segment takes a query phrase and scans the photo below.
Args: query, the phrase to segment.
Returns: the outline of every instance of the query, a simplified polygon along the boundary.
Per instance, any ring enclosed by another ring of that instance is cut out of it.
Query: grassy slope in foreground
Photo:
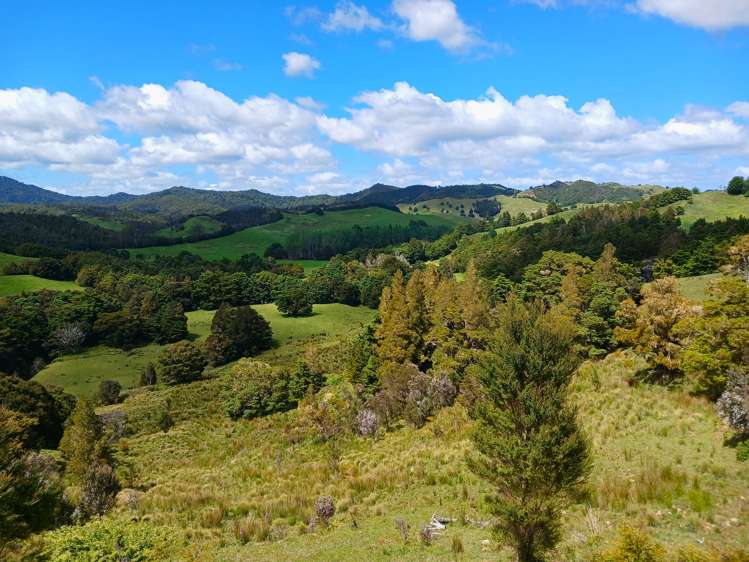
[[[699,219],[704,219],[708,222],[713,222],[727,218],[749,217],[749,197],[739,195],[733,196],[721,191],[712,191],[693,195],[691,203],[681,201],[671,205],[682,207],[685,211],[680,221],[684,227],[688,228]]]
[[[152,344],[127,351],[105,346],[90,348],[79,354],[60,357],[51,363],[34,377],[37,382],[59,386],[76,395],[93,396],[101,380],[116,380],[126,389],[136,386],[142,369],[150,362],[154,361],[164,346]],[[314,305],[314,315],[308,317],[292,318],[281,315],[273,304],[252,306],[271,323],[275,344],[282,347],[310,337],[323,335],[327,337],[345,336],[353,332],[373,318],[375,311],[367,308],[335,304]],[[189,331],[196,340],[204,339],[209,333],[214,311],[194,311],[187,314]]]
[[[188,251],[210,260],[218,260],[223,258],[236,259],[245,254],[252,252],[262,255],[267,247],[274,242],[284,244],[291,235],[297,232],[305,232],[326,231],[350,228],[357,225],[362,227],[373,226],[406,226],[415,217],[378,207],[327,212],[322,216],[314,214],[285,214],[282,220],[269,224],[248,228],[230,235],[203,241],[176,245],[141,248],[130,250],[135,255],[176,255],[183,251]],[[428,216],[418,217],[432,225],[454,225],[460,221],[454,217]]]
[[[131,462],[139,483],[149,482],[138,504],[137,514],[187,537],[175,559],[228,560],[307,560],[316,561],[371,560],[452,560],[451,546],[454,536],[460,537],[465,551],[460,561],[513,560],[508,549],[496,550],[490,529],[459,523],[461,513],[476,521],[491,518],[482,499],[490,489],[465,466],[471,426],[460,406],[447,409],[420,430],[407,426],[377,439],[347,438],[337,441],[334,463],[329,442],[289,434],[289,427],[296,424],[296,412],[250,421],[231,422],[221,412],[220,378],[139,395],[117,407],[133,414],[152,411],[168,396],[177,423],[167,434],[157,430],[129,438],[122,460]],[[578,405],[581,422],[590,438],[593,460],[589,498],[564,513],[562,542],[554,560],[598,560],[601,546],[613,541],[620,523],[641,524],[670,550],[687,545],[734,548],[749,544],[749,522],[744,499],[749,495],[749,473],[736,459],[734,450],[723,445],[724,430],[711,404],[679,390],[626,382],[644,363],[626,353],[617,353],[605,360],[587,364],[579,372],[572,387],[572,400]],[[337,511],[328,529],[319,526],[310,533],[307,520],[319,495],[333,495]],[[417,533],[433,514],[458,518],[430,547],[421,546]],[[410,539],[405,545],[393,522],[401,517],[411,526]],[[111,517],[127,519],[135,513],[121,506]],[[237,539],[240,526],[248,530],[249,542],[244,544]]]
[[[83,289],[71,281],[62,281],[45,279],[31,275],[0,275],[0,297],[8,296],[25,292],[37,291],[45,289],[60,291],[71,290],[81,290]]]

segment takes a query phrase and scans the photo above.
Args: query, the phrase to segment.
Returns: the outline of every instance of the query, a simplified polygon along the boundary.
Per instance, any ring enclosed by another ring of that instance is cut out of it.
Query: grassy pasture
[[[119,232],[126,228],[124,224],[115,220],[110,219],[106,219],[99,217],[86,215],[82,215],[76,214],[74,217],[80,220],[100,227],[105,229]]]
[[[677,287],[680,293],[685,297],[697,302],[702,302],[708,297],[706,290],[711,282],[715,281],[724,275],[720,273],[713,273],[704,275],[680,278],[677,281]]]
[[[136,509],[121,507],[109,517],[126,518],[137,516],[171,529],[177,542],[174,558],[197,560],[452,560],[452,538],[459,537],[465,550],[458,560],[513,560],[510,551],[496,546],[490,530],[464,521],[490,519],[483,499],[489,489],[466,468],[471,423],[461,405],[444,410],[420,430],[407,426],[374,440],[345,436],[333,445],[312,437],[312,432],[289,430],[295,426],[305,427],[297,411],[256,420],[232,422],[222,414],[221,403],[227,377],[217,377],[189,385],[135,394],[119,407],[134,419],[168,402],[176,424],[167,434],[143,424],[137,434],[125,440],[116,457],[132,466],[133,481],[124,484],[144,490]],[[631,354],[617,353],[602,361],[586,363],[575,377],[571,398],[579,409],[580,421],[590,438],[593,460],[588,497],[563,514],[563,541],[553,560],[599,560],[601,548],[613,541],[619,524],[642,525],[671,552],[682,546],[719,549],[738,548],[749,544],[749,474],[724,442],[724,430],[711,405],[680,390],[627,382],[643,363]],[[422,545],[417,534],[433,513],[457,518],[431,547]],[[331,494],[337,510],[329,527],[308,528],[316,497]],[[404,542],[393,522],[402,517],[410,527],[410,540]]]
[[[729,195],[722,191],[711,191],[694,194],[690,202],[678,202],[671,205],[684,208],[684,215],[680,216],[682,225],[687,228],[700,219],[704,219],[708,222],[713,222],[727,218],[749,217],[749,197]]]
[[[20,262],[31,260],[35,260],[37,258],[30,258],[9,254],[0,251],[0,271],[7,265],[11,263]]]
[[[453,217],[463,221],[472,219],[467,216],[477,198],[463,198],[445,197],[447,198],[432,199],[410,204],[399,204],[398,207],[402,213],[413,215],[427,216],[434,215]],[[463,205],[464,215],[459,214]]]
[[[512,197],[504,195],[498,195],[493,198],[501,205],[501,212],[508,211],[512,217],[518,215],[522,212],[529,216],[534,212],[546,209],[547,205],[546,203],[539,202],[528,197]]]
[[[64,356],[56,359],[33,378],[40,383],[61,386],[71,393],[81,396],[90,396],[94,394],[100,382],[107,379],[119,381],[124,389],[134,388],[137,384],[141,370],[150,362],[154,361],[164,346],[152,344],[127,351],[105,346],[90,348],[79,354]],[[292,318],[281,315],[272,303],[253,307],[271,323],[275,347],[260,357],[276,358],[291,356],[298,352],[309,339],[341,338],[358,329],[374,317],[375,311],[362,307],[354,307],[338,304],[323,304],[314,306],[313,315],[308,317]],[[214,312],[200,310],[187,313],[189,334],[199,342],[208,336]]]
[[[208,234],[219,232],[224,225],[219,221],[212,217],[206,216],[198,216],[190,218],[178,227],[163,228],[155,233],[164,238],[180,238],[194,234],[196,230],[202,230],[203,233]]]
[[[8,296],[28,292],[38,291],[44,289],[60,291],[71,290],[81,290],[83,289],[71,281],[62,281],[45,279],[31,275],[0,275],[0,297]]]
[[[252,252],[262,255],[267,247],[275,242],[284,244],[292,234],[299,232],[327,231],[351,228],[356,225],[363,226],[406,226],[414,217],[390,210],[376,207],[327,212],[322,216],[314,214],[285,214],[283,219],[274,223],[253,227],[222,237],[197,242],[166,246],[132,249],[131,253],[135,255],[176,255],[183,251],[188,251],[210,260],[229,259],[236,259],[244,254]],[[419,218],[433,225],[453,225],[460,221],[454,217],[424,216]]]

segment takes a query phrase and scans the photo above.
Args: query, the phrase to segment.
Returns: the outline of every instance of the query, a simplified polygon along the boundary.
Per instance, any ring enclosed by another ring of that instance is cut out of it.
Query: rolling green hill
[[[225,225],[213,217],[207,216],[196,216],[188,219],[179,225],[179,227],[170,227],[162,229],[156,232],[158,236],[169,239],[177,239],[205,234],[209,235],[220,231]]]
[[[21,262],[23,261],[32,260],[36,258],[28,258],[5,253],[0,251],[0,271],[7,265],[11,263]]]
[[[605,202],[614,203],[628,201],[637,201],[648,195],[663,189],[659,186],[626,186],[613,182],[599,183],[583,180],[578,180],[571,182],[556,181],[550,184],[534,187],[524,193],[525,196],[532,197],[539,201],[546,202],[553,201],[562,206],[577,204],[601,203]]]
[[[721,191],[710,191],[694,194],[690,202],[678,202],[671,205],[671,207],[681,207],[685,210],[681,218],[682,225],[688,229],[693,223],[700,219],[705,219],[708,223],[727,218],[749,217],[749,197],[743,196],[733,196]]]
[[[71,290],[81,290],[83,289],[71,281],[61,281],[45,279],[31,275],[0,275],[0,297],[8,296],[25,292],[38,291],[44,289],[60,291]]]
[[[442,411],[420,430],[408,425],[373,439],[350,437],[330,443],[289,432],[300,420],[299,410],[250,421],[231,422],[220,411],[228,377],[217,377],[197,383],[140,393],[106,411],[124,411],[131,419],[158,410],[168,400],[176,425],[167,432],[141,425],[139,433],[129,438],[121,459],[128,462],[140,482],[150,483],[139,495],[136,509],[120,506],[108,517],[124,521],[137,515],[164,527],[174,539],[175,559],[192,558],[197,547],[204,560],[257,560],[371,561],[514,560],[511,550],[497,547],[490,529],[480,523],[491,519],[484,497],[491,489],[470,471],[466,462],[472,425],[460,403]],[[604,360],[586,363],[576,375],[571,396],[590,441],[594,460],[587,498],[563,513],[563,538],[553,560],[602,560],[601,551],[614,541],[620,524],[640,524],[670,551],[680,547],[739,548],[749,541],[743,498],[749,494],[749,475],[732,450],[723,445],[724,431],[712,405],[681,390],[628,382],[644,363],[628,353],[616,353]],[[308,523],[316,498],[325,494],[335,498],[336,512],[328,527],[313,527]],[[434,514],[454,519],[429,547],[420,542],[419,530]],[[394,522],[401,517],[409,527],[409,540],[404,540]],[[453,556],[453,543],[460,543],[463,552]],[[713,560],[694,556],[678,560]]]
[[[342,230],[349,229],[355,226],[407,226],[413,217],[387,209],[376,207],[353,209],[327,212],[322,215],[312,214],[285,214],[282,220],[269,224],[248,228],[230,235],[203,241],[176,245],[131,249],[133,255],[176,255],[183,251],[194,253],[210,260],[229,259],[237,259],[242,255],[252,252],[262,255],[267,247],[276,241],[282,245],[295,233]],[[429,224],[451,226],[461,221],[454,217],[424,216],[419,218]]]
[[[503,195],[499,195],[494,198],[501,205],[501,212],[508,211],[512,217],[519,215],[522,212],[529,216],[534,212],[546,209],[547,205],[548,204],[540,202],[528,197],[510,197]]]
[[[100,345],[86,350],[79,354],[60,357],[48,365],[35,376],[34,380],[43,384],[57,385],[78,396],[93,396],[101,380],[117,380],[125,390],[137,386],[141,370],[150,362],[155,361],[159,353],[165,346],[152,344],[127,351]],[[363,307],[355,307],[339,304],[315,304],[312,316],[294,318],[281,315],[273,304],[252,306],[271,323],[274,345],[285,351],[294,350],[296,344],[315,337],[339,338],[357,330],[373,318],[376,311]],[[195,340],[203,340],[210,332],[210,326],[215,311],[200,311],[187,312],[189,333]],[[276,355],[279,350],[273,349],[261,355]]]

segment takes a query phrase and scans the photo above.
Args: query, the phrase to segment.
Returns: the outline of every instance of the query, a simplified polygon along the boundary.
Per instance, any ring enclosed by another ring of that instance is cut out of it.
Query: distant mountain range
[[[265,193],[254,189],[242,191],[224,191],[197,189],[179,186],[160,191],[142,195],[119,193],[106,196],[70,196],[18,181],[8,177],[0,177],[0,204],[114,207],[125,210],[146,213],[163,213],[175,215],[215,214],[230,210],[251,207],[266,207],[284,210],[320,207],[326,208],[376,206],[390,206],[448,197],[473,198],[485,198],[497,195],[514,195],[518,191],[498,184],[440,186],[414,185],[402,188],[390,185],[376,184],[359,192],[337,196],[328,195],[284,196]]]
[[[286,196],[270,194],[254,189],[239,191],[225,191],[198,189],[179,186],[143,195],[117,193],[105,196],[70,196],[5,177],[0,176],[0,205],[39,205],[74,208],[93,207],[144,214],[158,214],[173,217],[220,214],[224,212],[262,207],[283,210],[334,209],[371,206],[394,207],[399,204],[410,204],[442,198],[483,199],[499,195],[529,197],[541,202],[555,202],[563,207],[578,204],[636,201],[665,188],[652,185],[628,186],[611,182],[599,183],[583,180],[568,182],[559,181],[535,187],[523,192],[497,184],[477,184],[442,186],[416,185],[401,187],[379,183],[358,192],[336,196],[330,195]]]

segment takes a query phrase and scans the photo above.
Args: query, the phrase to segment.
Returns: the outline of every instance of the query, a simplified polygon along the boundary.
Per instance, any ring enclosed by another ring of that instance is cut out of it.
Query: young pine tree
[[[66,467],[65,472],[72,485],[83,485],[89,466],[103,456],[104,446],[102,442],[103,432],[103,426],[90,401],[84,398],[80,398],[68,421],[59,447],[66,461]]]
[[[588,475],[588,445],[576,422],[576,409],[567,402],[566,389],[578,362],[573,352],[574,327],[568,318],[556,312],[545,312],[541,303],[524,305],[513,297],[498,308],[498,328],[489,350],[479,363],[478,376],[483,388],[483,396],[472,412],[478,423],[473,438],[478,454],[468,458],[473,471],[492,485],[493,493],[487,499],[497,520],[495,533],[515,548],[519,562],[544,561],[546,553],[560,540],[560,512],[574,497]]]

